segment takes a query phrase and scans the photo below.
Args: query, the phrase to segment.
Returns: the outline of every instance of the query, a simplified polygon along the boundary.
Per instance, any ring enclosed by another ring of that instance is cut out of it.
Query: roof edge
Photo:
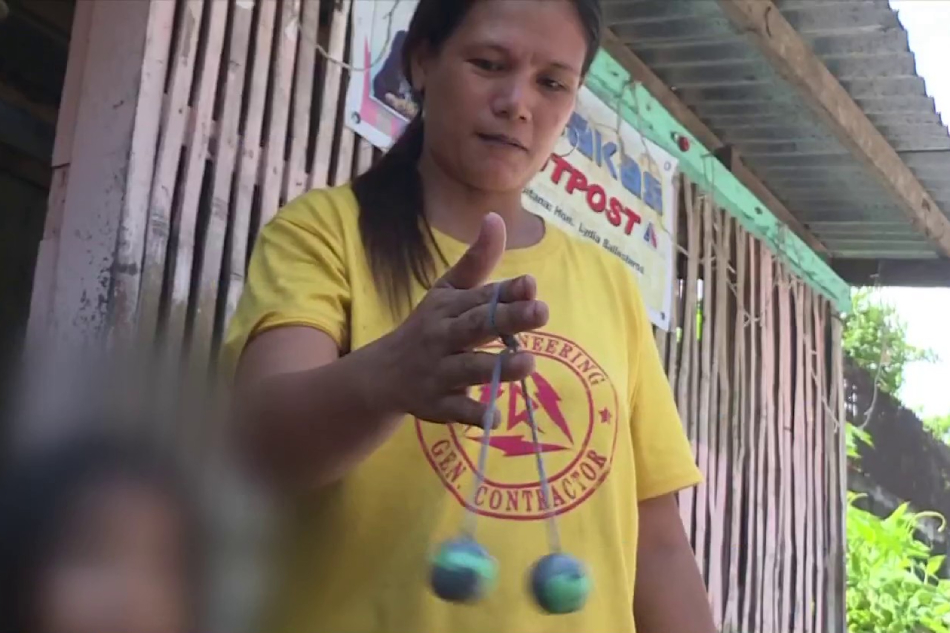
[[[726,210],[749,232],[759,239],[783,262],[811,287],[827,298],[838,312],[847,313],[851,308],[851,287],[814,251],[770,211],[768,207],[737,179],[723,164],[656,100],[642,84],[631,76],[630,72],[602,48],[594,61],[586,81],[586,86],[611,107],[618,108],[623,119],[650,140],[679,159],[680,169],[697,184],[713,193],[715,201]],[[685,152],[681,151],[675,140],[679,135],[689,138],[692,146]]]

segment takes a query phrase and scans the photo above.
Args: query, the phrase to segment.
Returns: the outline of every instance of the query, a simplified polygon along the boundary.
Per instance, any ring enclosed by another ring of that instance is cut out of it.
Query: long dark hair
[[[194,567],[187,580],[195,585],[191,596],[201,592],[201,547],[203,528],[184,481],[171,461],[147,444],[111,435],[92,434],[71,438],[32,450],[9,466],[0,478],[0,631],[7,633],[27,633],[35,624],[39,576],[53,547],[70,527],[63,524],[63,517],[79,494],[99,484],[117,479],[139,483],[162,493],[177,504],[186,527],[187,562]]]
[[[424,146],[424,127],[421,114],[422,95],[413,88],[413,96],[420,110],[387,153],[370,169],[354,181],[353,189],[360,207],[359,226],[375,281],[394,312],[411,303],[411,285],[413,280],[428,289],[434,281],[436,264],[431,245],[445,264],[445,258],[436,246],[424,210],[422,182],[417,168]],[[476,0],[420,0],[412,19],[402,47],[402,69],[405,77],[411,78],[411,57],[424,45],[437,52],[461,23]],[[573,0],[587,37],[588,48],[583,70],[585,75],[598,51],[602,27],[602,16],[599,0]]]

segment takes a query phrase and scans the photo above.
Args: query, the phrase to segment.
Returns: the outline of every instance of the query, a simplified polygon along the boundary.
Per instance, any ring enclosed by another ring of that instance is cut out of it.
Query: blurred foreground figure
[[[6,472],[0,485],[0,630],[4,633],[182,633],[195,630],[198,601],[198,530],[188,498],[170,466],[147,448],[105,436],[87,436],[31,451]]]

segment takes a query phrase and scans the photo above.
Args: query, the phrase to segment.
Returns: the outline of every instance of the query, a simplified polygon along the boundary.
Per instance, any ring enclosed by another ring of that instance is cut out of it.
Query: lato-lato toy
[[[460,536],[445,542],[438,548],[432,562],[430,582],[433,592],[443,600],[460,603],[475,603],[491,591],[497,579],[499,571],[498,563],[475,538],[474,495],[484,480],[490,436],[493,424],[496,399],[499,391],[501,369],[504,356],[520,349],[517,340],[511,335],[499,334],[505,346],[495,362],[490,388],[489,404],[483,420],[483,435],[472,498],[468,505]],[[526,381],[522,378],[521,385],[525,399],[543,499],[548,512],[545,518],[548,524],[549,553],[538,560],[530,570],[528,585],[535,602],[544,611],[551,614],[565,614],[580,611],[585,604],[591,589],[591,582],[584,565],[579,560],[561,551],[559,536],[539,442],[538,430],[527,388]],[[500,283],[496,287],[489,311],[489,317],[492,329],[497,332],[494,319],[501,287]]]

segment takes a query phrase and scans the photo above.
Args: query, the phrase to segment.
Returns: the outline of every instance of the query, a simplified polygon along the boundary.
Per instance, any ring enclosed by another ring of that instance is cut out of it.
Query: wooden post
[[[18,412],[32,423],[13,430],[17,442],[30,442],[48,432],[60,432],[65,429],[40,429],[35,414],[67,405],[69,385],[47,372],[64,371],[72,355],[127,341],[136,299],[135,288],[124,282],[138,275],[142,243],[135,234],[144,227],[140,217],[151,176],[151,164],[164,78],[164,59],[158,39],[175,12],[174,2],[115,2],[108,0],[84,0],[77,3],[52,162],[53,175],[46,226],[36,265],[24,360],[26,375]]]
[[[149,30],[169,16],[168,2],[112,2],[108,0],[85,0],[77,5],[54,156],[54,185],[50,195],[51,211],[37,267],[30,319],[30,341],[39,345],[41,340],[76,345],[94,339],[109,339],[123,329],[115,320],[115,309],[127,299],[113,283],[113,274],[129,262],[124,259],[131,244],[123,235],[130,222],[125,217],[137,211],[133,206],[140,201],[139,181],[150,160],[138,151],[149,146],[153,129],[141,121],[147,117],[145,100],[153,98],[155,85],[165,78],[156,76],[156,66],[145,64]]]

